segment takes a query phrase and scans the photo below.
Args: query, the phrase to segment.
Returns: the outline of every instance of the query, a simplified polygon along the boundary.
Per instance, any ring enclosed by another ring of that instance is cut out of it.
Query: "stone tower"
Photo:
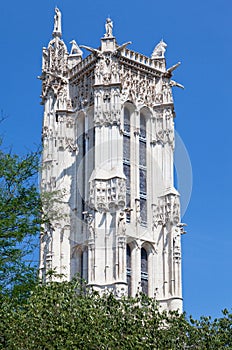
[[[175,115],[172,93],[172,85],[181,86],[171,79],[172,72],[180,63],[166,70],[165,57],[166,45],[162,40],[155,48],[150,58],[128,49],[129,42],[119,46],[113,34],[113,22],[108,18],[105,25],[105,32],[99,49],[80,46],[91,53],[83,60],[81,49],[73,39],[70,54],[62,39],[61,12],[56,7],[55,12],[53,38],[43,52],[42,75],[42,101],[44,112],[42,137],[43,141],[43,166],[41,178],[41,191],[61,191],[62,199],[58,206],[64,215],[53,219],[41,237],[40,262],[41,276],[46,279],[46,274],[51,268],[68,279],[78,273],[87,281],[88,285],[101,292],[107,288],[119,296],[126,294],[134,296],[141,291],[157,299],[164,308],[182,310],[181,253],[181,242],[180,237],[183,232],[183,225],[180,221],[180,208],[179,195],[173,184],[174,120]]]

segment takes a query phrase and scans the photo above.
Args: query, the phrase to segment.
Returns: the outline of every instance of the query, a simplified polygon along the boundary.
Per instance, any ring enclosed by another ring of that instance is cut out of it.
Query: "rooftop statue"
[[[104,36],[105,37],[111,37],[113,36],[112,32],[113,28],[113,23],[111,19],[109,17],[108,19],[107,17],[105,26],[106,32]]]
[[[162,39],[156,46],[153,51],[151,58],[153,59],[160,58],[164,58],[164,56],[166,49],[167,45]]]
[[[60,11],[56,6],[55,10],[54,23],[54,27],[53,36],[61,36],[62,32],[61,27],[61,13]]]

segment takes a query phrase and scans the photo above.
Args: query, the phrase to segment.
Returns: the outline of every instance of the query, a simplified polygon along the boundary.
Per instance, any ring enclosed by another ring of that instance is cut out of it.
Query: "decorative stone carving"
[[[49,71],[57,74],[65,74],[67,70],[67,55],[68,55],[66,46],[63,41],[56,37],[51,41],[50,42],[48,48],[48,57],[49,61],[48,68],[49,66]],[[64,77],[60,76],[56,76],[56,78],[64,79]]]
[[[181,250],[180,239],[180,235],[178,231],[177,233],[175,233],[173,240],[173,257],[176,262],[179,262],[181,259]]]
[[[171,86],[169,82],[170,81],[164,81],[162,87],[163,103],[173,103],[173,99],[172,95]]]
[[[160,58],[164,58],[164,56],[166,49],[167,45],[162,39],[156,46],[154,50],[153,51],[151,58],[154,59]]]
[[[74,126],[74,122],[75,124],[74,118],[70,116],[67,116],[65,120],[66,120],[66,127],[72,129]]]
[[[120,178],[113,178],[108,180],[93,180],[90,184],[90,189],[89,206],[100,212],[114,212],[120,209],[124,209],[126,204],[126,197],[125,180]]]
[[[156,228],[159,225],[167,225],[165,224],[170,223],[173,225],[177,225],[180,221],[180,208],[179,195],[169,194],[168,195],[162,196],[159,200],[157,205],[153,205],[153,224]]]
[[[75,40],[72,40],[70,43],[72,44],[71,51],[70,50],[70,55],[74,55],[82,57],[83,53],[77,44]]]
[[[120,73],[120,79],[122,86],[122,103],[128,100],[130,100],[139,106],[144,104],[150,107],[157,105],[164,104],[169,103],[167,104],[173,103],[172,91],[170,87],[174,86],[170,83],[169,78],[163,78],[162,86],[160,88],[157,84],[159,80],[155,77],[140,71],[127,67],[121,66]]]
[[[69,137],[66,137],[65,139],[66,147],[69,151],[78,153],[78,147],[73,138]]]
[[[120,78],[122,86],[122,95],[121,100],[123,104],[128,99],[139,105],[140,103],[141,105],[145,104],[149,106],[153,106],[155,102],[156,91],[156,87],[155,78],[145,74],[140,74],[140,71],[136,71],[128,68],[128,70],[121,66],[120,74]]]
[[[95,69],[95,85],[104,85],[115,84],[119,84],[119,67],[118,62],[116,58],[113,54],[114,53],[108,53],[100,58],[96,64]]]
[[[136,218],[136,223],[139,224],[141,223],[140,206],[140,200],[138,199],[136,199],[135,202]]]
[[[153,130],[151,144],[159,144],[163,145],[168,144],[174,149],[174,130],[173,115],[173,111],[171,107],[166,107],[168,108],[163,108],[155,109],[155,114],[154,112],[155,120],[154,118],[155,124],[155,130]]]
[[[53,92],[54,96],[58,99],[59,104],[59,108],[65,108],[66,101],[68,97],[67,90],[68,79],[67,78],[67,60],[68,54],[66,46],[62,40],[60,39],[62,34],[61,27],[61,13],[57,7],[55,10],[54,24],[54,28],[53,35],[54,39],[50,41],[47,49],[43,47],[42,66],[42,76],[38,77],[43,81],[42,88],[42,103],[44,103],[47,97],[49,92]]]
[[[50,136],[51,137],[53,136],[53,132],[51,128],[50,130],[47,126],[44,126],[42,130],[42,140],[44,140]]]
[[[93,88],[94,82],[94,71],[90,71],[92,72],[88,74],[84,74],[84,76],[76,81],[75,85],[72,86],[72,90],[70,92],[71,103],[72,107],[75,111],[80,110],[94,103],[94,98]]]
[[[118,223],[118,235],[121,236],[125,236],[126,232],[126,225],[125,212],[121,211],[119,214]]]
[[[126,245],[126,237],[124,236],[118,236],[118,248],[125,249]]]
[[[118,125],[120,124],[121,110],[120,105],[121,107],[120,100],[120,92],[119,88],[115,87],[110,87],[112,88],[105,89],[101,88],[95,89],[94,95],[95,97],[95,110],[94,119],[95,125],[111,125],[115,124]]]
[[[128,295],[127,292],[127,287],[119,287],[115,290],[114,294],[116,298],[121,298]]]
[[[88,236],[89,242],[92,242],[94,240],[95,234],[95,222],[94,218],[92,214],[88,213],[86,218],[88,230],[89,232],[89,238]]]

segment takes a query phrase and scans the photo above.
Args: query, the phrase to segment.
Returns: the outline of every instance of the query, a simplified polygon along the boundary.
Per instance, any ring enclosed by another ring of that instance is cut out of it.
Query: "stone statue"
[[[166,49],[167,45],[162,39],[154,49],[152,54],[151,59],[164,58],[164,56]]]
[[[113,27],[113,23],[110,18],[107,18],[105,26],[106,31],[105,36],[106,37],[111,37],[113,36],[112,31]]]
[[[126,234],[126,227],[125,216],[124,212],[120,212],[119,218],[118,221],[118,235],[123,236]]]
[[[95,226],[94,228],[95,224],[94,219],[92,215],[93,214],[88,214],[87,219],[87,224],[89,232],[89,239],[93,239],[95,234]]]
[[[70,43],[72,44],[71,51],[70,50],[70,55],[74,55],[81,56],[83,55],[83,53],[80,49],[75,40],[72,40]]]
[[[60,10],[56,7],[55,9],[54,24],[54,29],[53,34],[61,36],[62,31],[61,28],[61,14]]]

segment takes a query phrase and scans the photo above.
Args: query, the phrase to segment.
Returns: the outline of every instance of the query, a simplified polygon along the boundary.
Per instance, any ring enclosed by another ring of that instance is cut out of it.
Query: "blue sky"
[[[41,59],[42,47],[47,45],[52,36],[54,9],[56,5],[61,9],[63,17],[63,38],[67,44],[74,38],[78,44],[83,44],[97,48],[104,33],[105,18],[110,15],[114,23],[114,33],[119,44],[131,40],[132,44],[129,48],[150,56],[155,45],[163,38],[168,45],[166,55],[168,67],[181,60],[181,66],[176,70],[173,78],[185,86],[185,90],[175,89],[176,130],[181,137],[188,151],[193,171],[193,188],[190,204],[182,220],[188,224],[188,234],[183,237],[183,284],[184,306],[187,313],[197,317],[210,314],[214,317],[219,316],[221,309],[232,306],[232,269],[231,190],[231,132],[232,126],[231,97],[232,29],[232,5],[230,0],[196,0],[192,2],[181,0],[154,1],[120,0],[116,1],[96,0],[87,0],[83,2],[71,0],[10,1],[1,1],[0,7],[1,19],[0,24],[1,66],[0,109],[7,118],[1,125],[1,134],[4,138],[5,145],[12,146],[15,152],[22,153],[36,148],[40,143],[42,119],[42,108],[40,104],[41,82],[35,78],[41,73]]]

